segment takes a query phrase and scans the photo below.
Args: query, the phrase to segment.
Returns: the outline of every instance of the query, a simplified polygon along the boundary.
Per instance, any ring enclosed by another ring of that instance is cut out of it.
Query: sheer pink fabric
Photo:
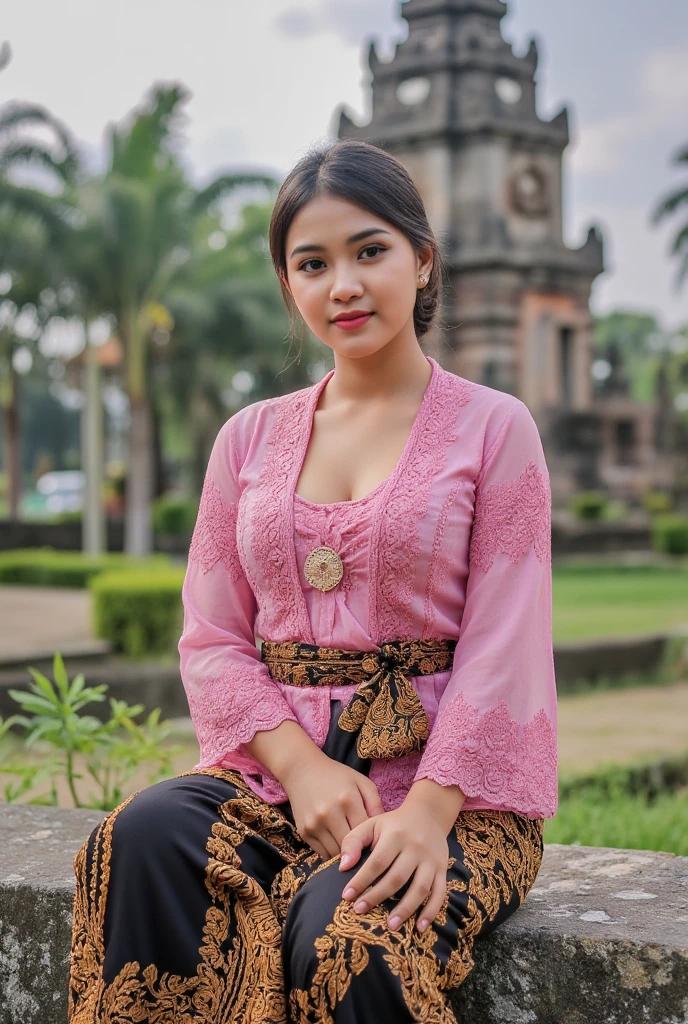
[[[452,671],[412,679],[430,719],[431,734],[424,753],[372,764],[371,773],[387,810],[400,804],[415,779],[431,778],[443,785],[458,784],[467,795],[464,808],[506,808],[532,816],[552,816],[557,806],[556,694],[552,649],[549,478],[537,427],[527,407],[516,398],[452,374],[428,356],[433,373],[402,456],[390,477],[358,502],[315,504],[295,494],[319,394],[334,370],[310,388],[248,406],[230,418],[219,433],[209,463],[183,590],[184,628],[179,644],[182,677],[200,746],[199,767],[218,763],[239,769],[253,790],[273,804],[287,798],[278,781],[244,747],[257,730],[270,730],[286,719],[298,721],[319,746],[326,740],[332,698],[347,699],[356,687],[301,688],[273,682],[260,658],[256,637],[371,650],[388,638],[458,638]],[[341,584],[324,593],[310,586],[303,571],[307,553],[323,543],[338,550],[345,569]]]

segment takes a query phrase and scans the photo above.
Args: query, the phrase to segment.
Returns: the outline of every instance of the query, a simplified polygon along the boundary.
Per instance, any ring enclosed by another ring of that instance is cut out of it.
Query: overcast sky
[[[104,126],[125,116],[156,80],[184,82],[192,92],[186,128],[187,162],[198,182],[222,168],[268,170],[281,176],[313,142],[334,136],[337,106],[342,103],[360,123],[369,119],[366,58],[368,40],[375,39],[384,60],[408,31],[397,0],[256,0],[249,4],[233,0],[120,0],[115,4],[99,0],[26,0],[4,6],[0,36],[11,43],[14,58],[0,77],[0,102],[16,98],[44,103],[73,130],[96,167],[101,160]],[[540,46],[539,115],[550,118],[565,104],[569,106],[573,139],[565,157],[565,234],[568,245],[581,245],[589,223],[599,223],[605,234],[607,272],[594,284],[593,307],[598,314],[620,306],[657,313],[668,329],[688,321],[688,284],[680,295],[674,289],[675,267],[667,255],[673,224],[657,230],[649,225],[649,214],[658,197],[687,177],[671,165],[670,156],[688,140],[688,2],[684,0],[512,0],[502,31],[520,55],[534,34]]]

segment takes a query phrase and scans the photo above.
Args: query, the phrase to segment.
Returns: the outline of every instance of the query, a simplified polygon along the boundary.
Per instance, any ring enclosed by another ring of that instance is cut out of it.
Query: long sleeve
[[[516,398],[512,409],[485,445],[485,453],[475,486],[475,498],[465,602],[451,675],[440,700],[438,713],[414,779],[430,778],[443,785],[458,785],[468,798],[477,797],[494,805],[533,817],[552,817],[557,809],[557,753],[556,690],[552,642],[551,539],[551,501],[549,476],[538,429],[528,408]]]
[[[257,731],[275,729],[283,720],[298,721],[261,659],[255,641],[254,624],[257,607],[255,597],[239,560],[236,529],[239,496],[235,414],[220,429],[209,459],[198,515],[191,541],[187,568],[182,593],[184,616],[183,631],[178,645],[181,675],[200,748],[200,767],[216,765],[231,751],[250,767],[259,765],[241,745],[249,742]]]

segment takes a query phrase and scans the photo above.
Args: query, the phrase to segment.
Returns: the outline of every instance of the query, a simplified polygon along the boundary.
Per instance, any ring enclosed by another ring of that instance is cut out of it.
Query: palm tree
[[[36,296],[47,282],[44,228],[47,222],[55,222],[49,198],[32,189],[16,185],[16,172],[39,167],[45,179],[60,188],[74,177],[78,163],[74,142],[68,130],[43,106],[16,101],[0,107],[0,212],[3,222],[3,234],[0,258],[0,269],[11,282],[4,294],[3,328],[0,332],[0,403],[3,417],[5,444],[5,464],[8,477],[9,518],[18,518],[21,493],[21,471],[18,378],[14,365],[14,353],[20,341],[13,327],[25,304],[34,305]],[[49,130],[49,141],[44,143],[24,137],[26,128],[40,127]],[[10,62],[11,50],[5,42],[0,50],[0,71]]]
[[[154,474],[150,376],[150,344],[161,310],[164,314],[167,294],[189,274],[199,221],[213,210],[218,200],[244,186],[262,184],[273,190],[279,185],[271,176],[256,174],[221,174],[200,190],[192,187],[175,155],[176,131],[183,105],[189,95],[182,85],[156,86],[126,126],[109,128],[106,172],[65,193],[70,208],[64,211],[65,222],[70,224],[70,238],[65,244],[70,272],[81,286],[91,306],[111,315],[124,351],[125,385],[129,400],[130,419],[125,532],[125,549],[129,554],[143,556],[152,549],[151,506]]]
[[[219,428],[235,406],[228,407],[227,396],[236,370],[249,369],[256,381],[247,401],[274,394],[275,381],[281,382],[284,391],[293,390],[308,383],[303,365],[295,370],[284,362],[290,354],[285,345],[285,316],[281,295],[272,268],[265,256],[272,204],[243,205],[240,221],[231,231],[223,231],[218,219],[203,218],[199,225],[198,236],[183,281],[169,291],[166,301],[174,322],[168,345],[153,346],[158,366],[156,387],[164,394],[166,408],[174,419],[183,421],[191,457],[191,482],[194,492],[200,494],[209,452]],[[236,394],[236,407],[243,402]]]
[[[688,212],[688,184],[684,184],[663,198],[658,204],[652,214],[652,223],[657,224],[665,218],[681,210]],[[681,287],[688,273],[688,219],[679,225],[671,247],[671,255],[676,257],[679,263],[676,282],[677,288]],[[674,155],[672,163],[688,165],[688,146],[685,146]]]

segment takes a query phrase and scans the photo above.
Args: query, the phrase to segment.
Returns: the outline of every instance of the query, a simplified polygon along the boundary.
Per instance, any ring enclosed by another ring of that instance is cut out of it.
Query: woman
[[[182,677],[200,746],[200,761],[192,771],[141,790],[108,815],[77,854],[70,998],[71,1024],[143,1021],[271,1022],[454,1022],[448,994],[472,969],[473,943],[521,906],[541,866],[543,822],[557,807],[556,698],[552,651],[549,479],[538,430],[526,406],[516,398],[446,371],[418,345],[437,315],[443,268],[439,249],[412,178],[395,158],[366,142],[342,141],[311,152],[289,174],[278,193],[270,230],[271,254],[287,304],[334,354],[334,368],[312,387],[254,403],[234,414],[221,428],[210,458],[183,590],[184,626],[179,645]]]

